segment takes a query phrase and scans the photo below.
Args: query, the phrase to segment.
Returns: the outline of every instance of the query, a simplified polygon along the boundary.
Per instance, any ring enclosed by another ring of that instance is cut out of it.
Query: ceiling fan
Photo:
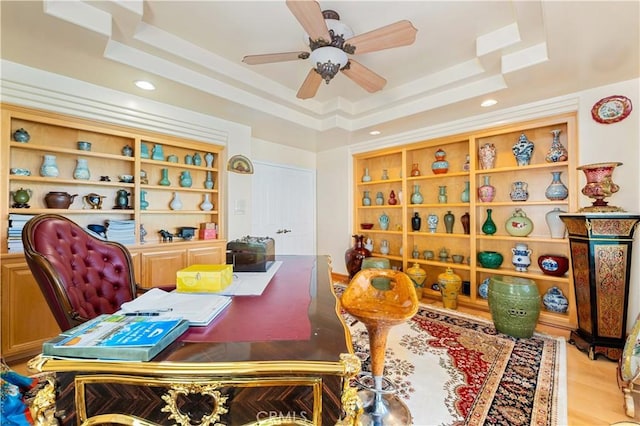
[[[355,36],[350,28],[341,22],[337,12],[330,10],[322,11],[318,2],[314,0],[287,0],[286,4],[308,35],[310,53],[306,51],[288,52],[245,56],[242,62],[251,65],[288,61],[311,58],[312,67],[297,94],[298,99],[306,99],[314,97],[323,79],[327,84],[340,71],[370,93],[381,90],[387,84],[385,79],[363,65],[347,57],[347,54],[362,54],[412,44],[415,40],[417,30],[410,21],[404,20]]]

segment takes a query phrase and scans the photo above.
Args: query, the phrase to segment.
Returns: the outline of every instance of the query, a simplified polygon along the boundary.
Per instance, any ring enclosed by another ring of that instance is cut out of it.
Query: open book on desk
[[[153,288],[131,301],[122,304],[120,313],[133,316],[173,317],[181,317],[189,321],[189,326],[205,326],[211,323],[232,301],[232,297],[208,293],[179,293],[175,291],[169,292],[157,288]]]

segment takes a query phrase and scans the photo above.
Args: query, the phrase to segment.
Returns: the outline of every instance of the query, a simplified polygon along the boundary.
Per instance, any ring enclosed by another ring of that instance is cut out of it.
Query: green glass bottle
[[[492,235],[496,233],[497,229],[495,224],[492,219],[492,209],[487,209],[487,218],[483,224],[481,229],[484,234],[488,235]]]

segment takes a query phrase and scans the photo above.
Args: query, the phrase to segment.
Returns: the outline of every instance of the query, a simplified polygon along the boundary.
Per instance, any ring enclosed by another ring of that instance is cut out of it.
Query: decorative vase
[[[461,194],[460,198],[461,202],[466,203],[470,202],[470,182],[465,180],[464,184],[464,188]]]
[[[463,163],[462,170],[467,172],[470,171],[470,155],[467,154],[465,158],[465,162]]]
[[[522,133],[517,142],[513,145],[512,150],[516,160],[518,166],[526,166],[530,164],[530,161],[534,147],[534,143],[526,138],[526,134]]]
[[[354,246],[346,250],[345,255],[345,260],[346,266],[350,279],[354,277],[357,272],[360,271],[364,258],[371,256],[371,252],[365,248],[364,249],[363,243],[364,235],[352,235],[355,241]]]
[[[568,158],[568,152],[565,147],[561,144],[559,136],[562,131],[558,129],[551,131],[553,138],[552,143],[544,159],[548,162],[557,162],[566,161]]]
[[[516,271],[521,272],[527,272],[528,268],[531,263],[531,259],[530,256],[532,251],[528,248],[527,244],[519,243],[512,249],[512,263],[514,266]]]
[[[384,203],[383,193],[381,192],[377,192],[376,197],[376,205],[383,205]]]
[[[443,218],[444,223],[446,231],[446,233],[450,233],[449,234],[453,233],[453,228],[455,220],[455,216],[450,212],[452,211],[447,211]]]
[[[382,171],[381,180],[388,180],[389,178],[388,174],[388,170],[387,169],[383,169]]]
[[[451,268],[447,267],[446,271],[438,275],[438,284],[442,295],[444,307],[450,309],[457,309],[457,298],[462,286],[462,282],[461,277],[454,273]]]
[[[140,158],[143,159],[148,159],[150,158],[149,151],[147,144],[143,143],[141,143],[140,148]]]
[[[155,144],[152,150],[151,158],[154,160],[164,161],[165,159],[163,152],[163,146],[161,145]]]
[[[183,187],[191,187],[192,185],[192,180],[191,175],[189,171],[182,171],[180,177],[180,186]]]
[[[362,200],[362,205],[365,206],[370,206],[371,204],[371,199],[369,193],[369,191],[364,191],[364,194]]]
[[[56,156],[54,155],[45,154],[43,157],[43,162],[40,168],[40,175],[44,177],[59,177],[59,170],[56,161]]]
[[[545,220],[550,232],[551,238],[564,238],[566,231],[566,225],[560,217],[560,213],[566,213],[566,212],[557,207],[550,211],[545,214]]]
[[[414,212],[414,215],[411,220],[412,230],[415,231],[419,231],[421,226],[421,219],[418,212]]]
[[[425,260],[432,260],[434,257],[434,252],[431,250],[424,250],[423,252],[423,256]]]
[[[569,261],[567,257],[562,255],[549,254],[545,254],[538,257],[538,264],[542,272],[547,275],[555,276],[559,277],[563,276],[568,271],[569,267]]]
[[[414,204],[422,204],[423,200],[424,200],[422,195],[420,192],[420,186],[416,184],[415,186],[414,184],[414,189],[412,194],[411,197],[411,203]]]
[[[435,154],[436,161],[432,162],[432,170],[434,174],[442,174],[447,173],[449,167],[449,163],[445,160],[446,156],[446,152],[442,149],[438,149]]]
[[[534,226],[532,220],[528,218],[523,210],[517,207],[511,217],[509,217],[505,223],[505,228],[508,233],[512,236],[521,237],[525,237],[530,234],[533,230]]]
[[[382,240],[381,242],[380,253],[386,255],[388,255],[390,251],[389,244],[387,240]]]
[[[443,247],[443,248],[440,249],[439,254],[439,258],[441,262],[447,262],[447,261],[449,258],[449,253],[448,249],[447,249]]]
[[[17,142],[25,143],[29,142],[30,138],[30,136],[28,132],[23,128],[18,128],[13,134],[13,140]]]
[[[212,177],[212,173],[211,171],[207,171],[206,174],[206,178],[204,183],[204,187],[207,189],[213,189],[214,185],[214,182]]]
[[[549,288],[545,294],[542,299],[544,305],[547,310],[552,312],[565,313],[568,309],[568,301],[561,290],[558,287],[554,286]]]
[[[488,289],[490,280],[489,276],[482,281],[478,287],[478,294],[481,298],[486,299],[488,298]]]
[[[206,165],[206,167],[211,168],[213,167],[213,163],[215,158],[214,154],[210,152],[207,152],[204,157]]]
[[[178,210],[182,209],[182,203],[177,192],[172,193],[174,194],[171,202],[170,203],[170,208],[173,210]]]
[[[477,189],[479,200],[485,202],[492,202],[495,197],[495,187],[490,184],[490,176],[488,175],[483,176],[484,184]]]
[[[461,217],[460,219],[463,229],[464,234],[469,235],[470,233],[470,216],[468,212],[465,212]]]
[[[202,158],[200,154],[197,152],[195,152],[193,156],[193,161],[194,165],[199,166],[201,166],[202,162]]]
[[[546,198],[552,201],[560,201],[566,199],[568,196],[568,190],[566,186],[562,182],[560,178],[561,172],[559,171],[552,172],[552,181],[545,191]]]
[[[370,182],[372,179],[370,175],[369,174],[369,169],[367,168],[364,169],[364,174],[362,177],[362,182]]]
[[[129,209],[129,197],[131,194],[125,190],[121,189],[117,191],[115,200],[115,204],[114,209]]]
[[[379,221],[379,223],[381,230],[388,230],[389,226],[390,219],[388,215],[387,214],[383,212],[383,214],[381,214],[378,221]]]
[[[497,331],[518,338],[529,338],[533,335],[540,313],[541,299],[537,284],[532,280],[520,277],[504,276],[491,276],[488,291],[488,302],[493,322]]]
[[[608,206],[608,202],[605,202],[604,199],[619,191],[619,186],[612,181],[612,175],[615,168],[623,164],[620,162],[609,162],[607,163],[596,163],[577,167],[578,170],[582,170],[586,177],[587,182],[581,191],[586,196],[595,200],[592,205],[581,209],[581,211],[622,211],[619,207]]]
[[[417,245],[414,245],[412,253],[412,258],[414,259],[418,259],[420,255],[420,253]]]
[[[372,253],[373,253],[374,250],[374,246],[373,241],[371,238],[367,238],[365,242],[364,243],[364,247]],[[390,268],[386,268],[384,269],[388,269]]]
[[[487,214],[487,217],[481,228],[482,232],[487,235],[492,235],[496,233],[497,229],[496,225],[492,219],[492,209],[488,209],[486,210]]]
[[[145,210],[148,208],[149,204],[149,203],[146,199],[146,197],[147,191],[141,190],[140,193],[140,199],[139,203],[140,207],[141,210]]]
[[[398,200],[394,191],[392,189],[388,200],[388,204],[390,205],[394,205],[398,204]]]
[[[130,157],[134,156],[133,155],[133,149],[131,146],[127,145],[125,145],[122,149],[121,151],[123,156]]]
[[[193,165],[193,156],[189,154],[186,154],[184,157],[184,163],[188,165]]]
[[[426,278],[426,271],[420,267],[419,263],[414,263],[412,267],[406,269],[406,273],[412,280],[416,288],[422,288],[424,282]]]
[[[430,213],[427,217],[427,223],[429,231],[429,232],[434,233],[436,232],[437,227],[439,220],[438,216],[434,213]]]
[[[445,186],[439,186],[438,202],[441,203],[447,203],[447,193],[446,191],[447,187]]]
[[[493,251],[482,251],[478,253],[477,258],[478,261],[483,268],[498,269],[501,265],[504,259],[501,253]]]
[[[496,159],[496,149],[494,143],[486,143],[479,147],[478,158],[481,169],[492,169],[495,167]]]
[[[420,172],[418,163],[413,163],[412,166],[411,173],[410,171],[410,176],[415,177],[420,176],[421,174]]]
[[[171,184],[168,178],[168,170],[167,168],[163,168],[162,170],[161,168],[161,180],[157,183],[160,185],[164,186],[168,186]]]
[[[515,202],[520,201],[525,201],[529,198],[528,185],[526,182],[520,181],[516,181],[512,183],[512,189],[510,195],[511,200]]]
[[[213,209],[213,205],[211,201],[210,200],[210,194],[206,193],[205,195],[204,193],[204,200],[199,206],[201,210],[205,211],[209,211]]]
[[[87,160],[85,159],[78,158],[76,166],[74,170],[73,175],[74,179],[83,180],[90,180],[90,169],[89,171]]]

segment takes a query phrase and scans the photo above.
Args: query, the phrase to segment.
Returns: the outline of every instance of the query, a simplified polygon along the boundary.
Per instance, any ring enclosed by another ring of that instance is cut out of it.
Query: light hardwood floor
[[[567,369],[568,425],[573,426],[581,426],[610,425],[614,423],[626,421],[636,421],[640,426],[640,418],[634,420],[625,415],[622,392],[618,387],[616,377],[616,370],[617,364],[602,357],[595,360],[590,360],[586,353],[579,351],[575,346],[567,344]],[[541,332],[567,338],[568,332],[549,327],[542,326],[537,329]],[[17,372],[28,375],[25,362],[11,365]],[[461,311],[474,314],[487,318],[489,313],[461,308]],[[438,302],[432,303],[437,306]],[[637,407],[636,412],[640,411]]]

